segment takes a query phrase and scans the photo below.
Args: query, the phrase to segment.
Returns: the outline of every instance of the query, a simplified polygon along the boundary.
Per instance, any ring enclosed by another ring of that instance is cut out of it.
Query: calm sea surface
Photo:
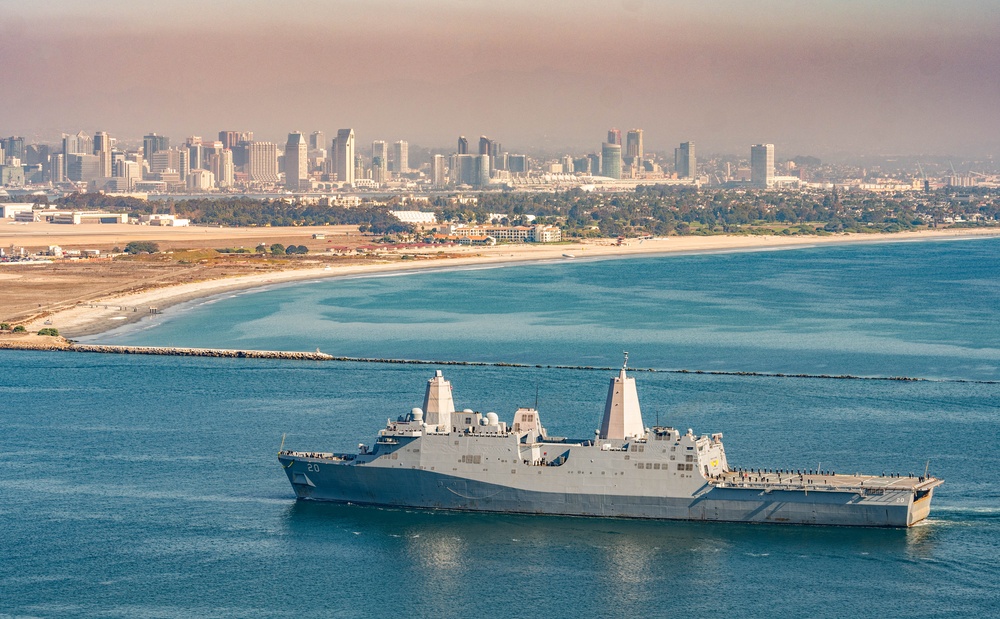
[[[628,349],[631,365],[648,368],[917,377],[921,382],[656,373],[636,373],[645,419],[703,433],[722,431],[733,466],[922,472],[925,466],[947,481],[935,494],[931,520],[905,531],[453,514],[297,503],[275,457],[283,434],[294,449],[350,450],[371,439],[384,420],[419,406],[431,366],[0,352],[0,617],[334,617],[389,616],[447,617],[860,616],[1000,616],[1000,239],[989,239],[558,263],[303,283],[200,301],[92,342],[311,350],[351,356],[520,362],[544,367],[444,367],[460,407],[496,411],[508,421],[515,407],[538,402],[550,434],[588,437],[600,420],[609,372],[544,368],[556,364],[614,366]]]

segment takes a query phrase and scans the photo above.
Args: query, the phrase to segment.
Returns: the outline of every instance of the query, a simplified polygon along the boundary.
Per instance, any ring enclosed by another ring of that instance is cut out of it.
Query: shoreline
[[[499,246],[467,249],[468,256],[416,260],[407,264],[396,261],[379,264],[327,266],[205,280],[104,297],[38,318],[24,325],[31,333],[47,326],[58,328],[63,335],[70,338],[96,336],[136,322],[150,315],[149,308],[155,308],[157,313],[174,306],[223,294],[309,280],[356,276],[388,275],[445,270],[475,266],[498,266],[536,262],[581,259],[607,259],[748,251],[767,251],[810,248],[825,245],[845,245],[857,243],[909,242],[976,239],[1000,236],[999,229],[952,229],[875,235],[841,234],[815,237],[745,236],[726,235],[703,237],[673,237],[633,242],[621,246],[591,241],[553,246]]]

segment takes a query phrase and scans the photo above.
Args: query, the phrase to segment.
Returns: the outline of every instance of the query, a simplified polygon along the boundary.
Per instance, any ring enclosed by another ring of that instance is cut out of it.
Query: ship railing
[[[885,488],[872,488],[859,485],[842,486],[826,483],[815,484],[797,480],[793,480],[778,482],[764,482],[740,480],[710,479],[709,483],[721,488],[741,488],[768,491],[775,490],[797,490],[831,492],[852,492],[866,496],[881,495],[885,493]]]
[[[348,461],[356,459],[356,455],[352,454],[339,454],[327,452],[312,452],[288,450],[279,451],[279,456],[287,456],[312,459],[317,459],[337,461]]]

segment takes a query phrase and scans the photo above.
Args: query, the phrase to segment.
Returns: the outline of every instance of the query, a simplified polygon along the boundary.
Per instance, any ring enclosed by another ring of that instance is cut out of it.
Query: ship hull
[[[425,470],[390,468],[315,461],[282,455],[281,460],[298,499],[393,507],[437,509],[482,512],[673,520],[876,527],[908,527],[925,518],[929,510],[931,492],[915,502],[911,492],[894,492],[875,497],[864,497],[850,491],[776,490],[713,486],[707,483],[690,496],[625,495],[612,492],[564,492],[503,485]]]

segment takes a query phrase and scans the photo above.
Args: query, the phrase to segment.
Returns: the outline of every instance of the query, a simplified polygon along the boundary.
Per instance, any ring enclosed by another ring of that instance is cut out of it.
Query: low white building
[[[140,217],[141,223],[153,226],[176,227],[185,227],[189,225],[190,219],[178,218],[174,215],[166,214],[152,214],[150,215],[144,215]]]
[[[0,218],[14,219],[18,213],[26,212],[30,213],[34,206],[34,203],[0,203]]]
[[[435,212],[429,212],[406,210],[392,210],[388,212],[404,223],[415,224],[435,224],[437,220]]]
[[[471,226],[461,225],[450,225],[450,232],[455,235],[466,236],[488,236],[497,241],[518,242],[536,242],[541,243],[561,241],[561,230],[555,226],[539,224],[531,226],[509,226],[475,225]]]
[[[45,218],[55,224],[70,224],[77,225],[87,223],[99,223],[103,224],[128,223],[129,219],[128,214],[122,213],[110,213],[98,211],[58,211],[56,212],[45,212]]]

